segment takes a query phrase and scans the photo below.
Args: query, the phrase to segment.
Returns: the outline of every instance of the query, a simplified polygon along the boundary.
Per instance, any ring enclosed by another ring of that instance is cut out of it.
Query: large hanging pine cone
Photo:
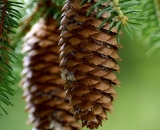
[[[88,18],[86,15],[87,11],[94,3],[87,3],[80,7],[81,0],[67,0],[63,8],[63,11],[60,30],[62,31],[60,36],[61,38],[59,43],[61,46],[60,50],[61,52],[60,56],[61,60],[60,66],[63,67],[61,76],[66,82],[65,86],[66,92],[70,97],[70,103],[73,107],[74,117],[82,120],[82,126],[86,126],[91,129],[97,128],[102,122],[102,120],[107,119],[107,111],[111,111],[113,108],[112,103],[116,94],[113,85],[117,85],[120,83],[113,71],[119,71],[120,69],[116,61],[116,60],[120,60],[118,53],[119,44],[118,46],[116,38],[117,31],[115,27],[107,34],[109,29],[110,25],[109,23],[103,26],[101,30],[97,29],[101,23],[104,19],[109,17],[111,13],[104,13],[100,19],[96,19],[94,11]],[[106,7],[109,3],[104,4]]]
[[[55,20],[51,19],[45,20],[41,19],[38,23],[33,26],[31,30],[24,39],[25,42],[22,51],[27,53],[23,60],[23,64],[24,68],[22,72],[23,78],[21,82],[24,93],[23,98],[24,96],[26,103],[27,101],[26,109],[29,113],[29,123],[34,125],[34,130],[79,130],[80,126],[73,117],[73,115],[71,112],[71,108],[68,104],[69,100],[64,98],[65,96],[65,92],[62,81],[60,76],[59,57],[59,49],[58,45],[59,37],[59,32]]]

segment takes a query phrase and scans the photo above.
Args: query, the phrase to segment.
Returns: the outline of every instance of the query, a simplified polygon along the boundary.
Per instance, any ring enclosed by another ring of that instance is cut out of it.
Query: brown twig
[[[8,0],[3,0],[3,4],[1,16],[0,20],[1,18],[0,23],[0,40],[2,38],[2,34],[4,26],[4,22],[6,13],[6,4]],[[2,5],[1,4],[1,6],[2,6]]]

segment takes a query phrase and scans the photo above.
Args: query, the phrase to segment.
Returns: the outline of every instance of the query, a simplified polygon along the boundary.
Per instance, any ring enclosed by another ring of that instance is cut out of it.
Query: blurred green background
[[[118,76],[121,83],[120,88],[116,88],[118,96],[119,97],[115,99],[114,106],[115,109],[113,110],[112,114],[109,114],[108,121],[103,122],[103,127],[101,127],[97,130],[160,130],[160,112],[159,114],[160,106],[160,58],[158,52],[154,53],[151,57],[146,57],[145,54],[148,50],[136,36],[134,36],[134,40],[131,40],[128,35],[123,35],[121,42],[124,48],[120,50],[120,55],[123,61],[119,63],[121,68],[121,72]],[[26,126],[27,113],[24,112],[25,103],[22,98],[22,92],[20,88],[16,88],[15,91],[15,96],[11,98],[11,102],[16,106],[12,107],[10,106],[5,108],[10,115],[3,114],[0,118],[0,130],[31,130],[31,126]]]

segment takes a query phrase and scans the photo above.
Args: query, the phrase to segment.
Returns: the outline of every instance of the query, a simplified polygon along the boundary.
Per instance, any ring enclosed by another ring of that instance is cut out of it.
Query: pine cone
[[[58,44],[60,31],[59,33],[55,20],[51,19],[45,20],[41,19],[40,21],[33,26],[31,30],[24,39],[25,42],[23,48],[22,52],[27,52],[27,53],[23,60],[23,64],[24,68],[22,72],[23,78],[21,82],[24,92],[23,96],[26,102],[27,102],[26,109],[29,113],[29,124],[34,124],[34,130],[79,130],[80,126],[73,117],[73,115],[71,112],[71,107],[68,105],[69,101],[67,98],[65,100],[65,92],[61,78],[60,74],[59,59],[59,49]]]
[[[91,129],[98,128],[99,125],[102,125],[102,120],[107,119],[107,111],[111,111],[113,108],[112,103],[116,94],[113,85],[119,85],[120,83],[113,71],[120,71],[120,68],[115,60],[120,60],[118,53],[119,46],[116,39],[117,30],[114,26],[111,30],[107,35],[110,25],[109,23],[103,26],[101,30],[97,29],[101,23],[104,19],[109,17],[111,13],[104,13],[100,19],[96,19],[96,12],[93,12],[89,17],[85,16],[88,10],[94,3],[87,3],[80,7],[81,0],[67,0],[62,10],[63,11],[60,30],[62,31],[60,36],[61,38],[59,44],[61,45],[60,52],[61,52],[60,57],[61,60],[60,65],[63,68],[61,76],[66,81],[65,85],[66,93],[70,98],[70,105],[73,105],[74,118],[82,120],[82,126],[86,126]],[[104,4],[106,7],[109,3]]]

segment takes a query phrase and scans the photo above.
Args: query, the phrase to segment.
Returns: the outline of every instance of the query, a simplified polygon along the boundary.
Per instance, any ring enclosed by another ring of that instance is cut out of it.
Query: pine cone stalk
[[[34,125],[34,130],[79,130],[80,126],[73,117],[73,115],[71,112],[71,107],[68,105],[69,101],[65,96],[65,93],[62,81],[60,76],[59,57],[59,48],[58,44],[60,31],[59,33],[58,28],[56,21],[49,17],[46,21],[42,19],[32,27],[31,31],[25,36],[24,41],[25,41],[22,52],[26,52],[27,53],[23,60],[23,64],[24,68],[22,72],[23,78],[21,82],[22,87],[24,91],[23,97],[27,104],[25,109],[29,112],[29,118],[28,123]]]
[[[109,113],[113,109],[113,105],[114,97],[116,93],[112,85],[119,85],[120,83],[116,76],[113,72],[119,72],[120,68],[116,61],[120,59],[118,52],[119,46],[116,39],[117,30],[114,26],[109,33],[107,33],[110,27],[110,22],[104,25],[101,30],[97,29],[104,19],[109,17],[112,14],[108,13],[104,13],[99,19],[96,19],[96,12],[91,13],[91,15],[87,17],[86,14],[88,10],[94,3],[94,2],[83,4],[85,5],[81,6],[80,5],[81,0],[67,0],[62,10],[63,11],[60,29],[61,31],[60,39],[59,44],[61,45],[60,52],[61,52],[60,57],[61,61],[59,66],[63,67],[62,71],[61,76],[66,81],[65,86],[67,96],[70,96],[70,103],[73,107],[74,118],[82,120],[82,126],[87,126],[87,128],[92,129],[98,128],[99,125],[102,125],[102,120],[107,119],[107,110]],[[103,6],[109,5],[111,3],[107,3]]]

